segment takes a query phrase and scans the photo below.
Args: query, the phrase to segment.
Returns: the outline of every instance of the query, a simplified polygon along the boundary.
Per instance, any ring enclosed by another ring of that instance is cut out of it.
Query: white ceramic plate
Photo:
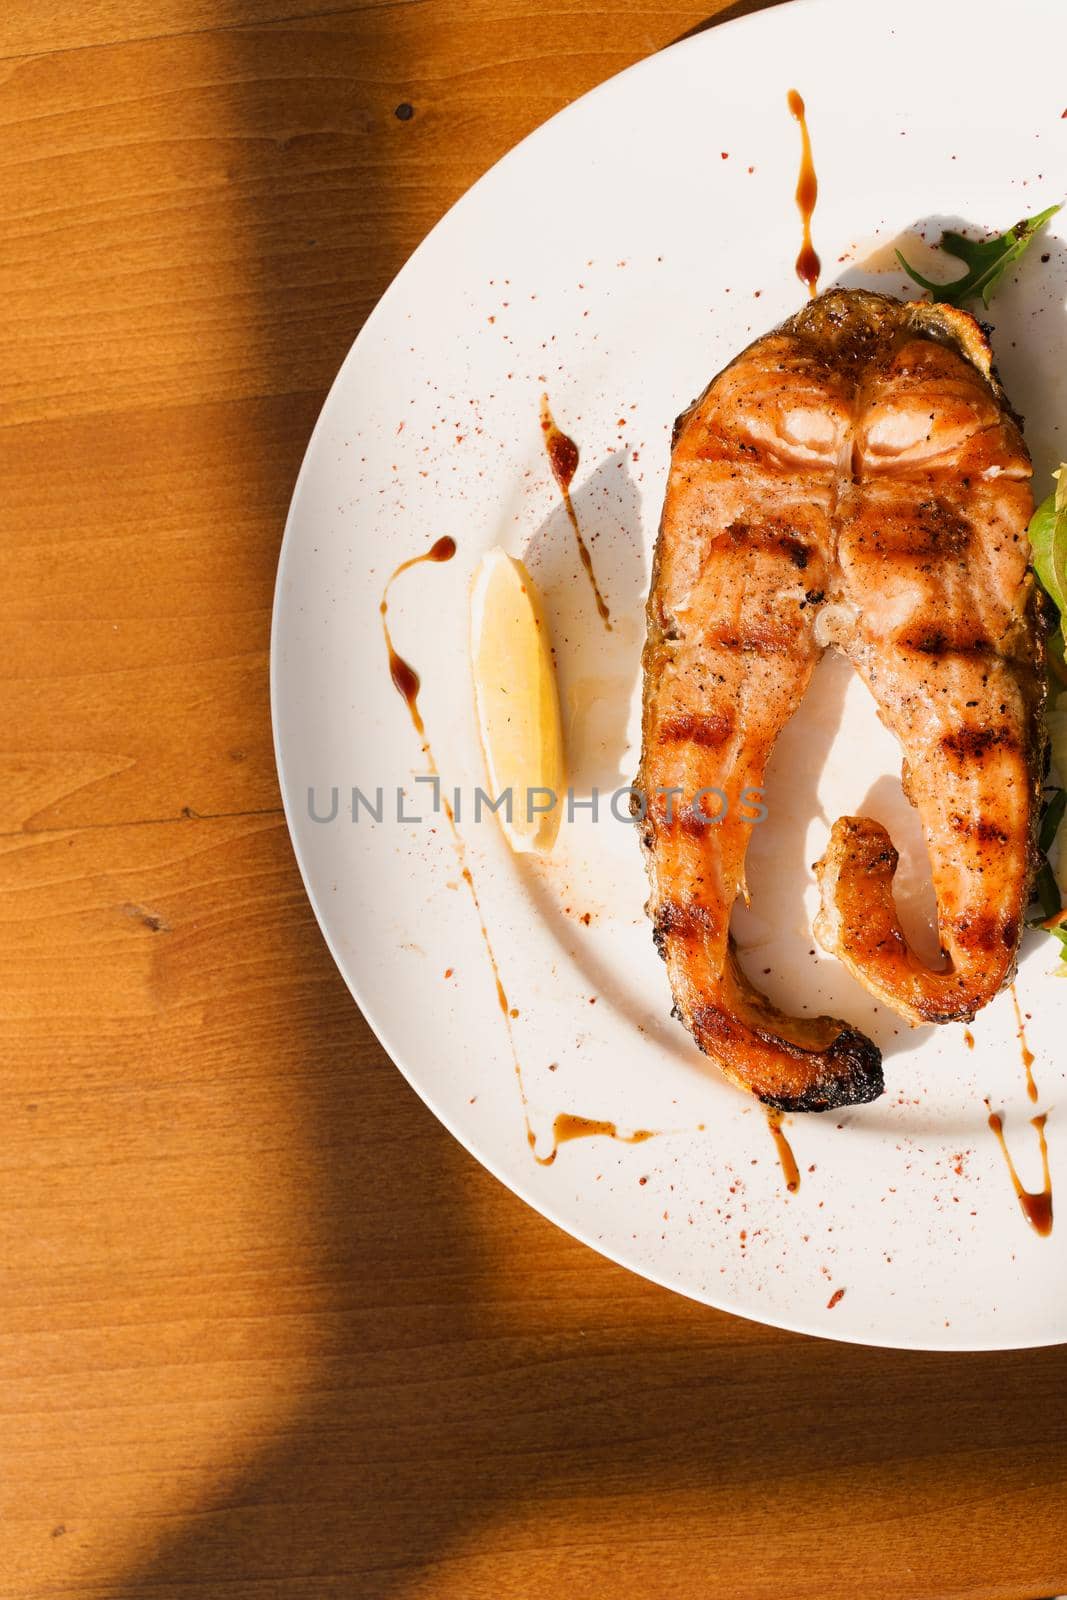
[[[853,0],[799,0],[696,36],[626,72],[559,114],[494,168],[437,227],[393,284],[353,346],[321,415],[294,494],[277,584],[272,659],[277,754],[289,824],[310,897],[338,965],[391,1056],[453,1134],[526,1201],[607,1256],[687,1295],[765,1322],[852,1341],[930,1348],[1005,1348],[1067,1339],[1067,1221],[1043,1239],[1026,1225],[989,1128],[983,1096],[1001,1109],[1024,1183],[1041,1187],[1033,1111],[1046,1108],[1054,1183],[1067,1201],[1067,1126],[1059,1107],[1067,985],[1054,977],[1050,942],[1027,938],[1019,981],[1041,1098],[1028,1102],[1010,995],[980,1013],[969,1050],[961,1027],[909,1031],[814,947],[812,863],[838,814],[865,810],[885,820],[902,849],[905,913],[920,940],[928,920],[917,826],[899,791],[899,754],[848,668],[828,659],[773,759],[766,824],[754,833],[751,912],[736,921],[749,966],[780,1001],[849,1017],[884,1047],[887,1094],[872,1106],[788,1122],[803,1183],[788,1195],[761,1108],[725,1083],[669,1015],[671,1000],[643,912],[646,880],[630,825],[580,815],[546,864],[510,856],[492,818],[468,820],[474,787],[486,781],[473,714],[467,651],[467,584],[483,550],[499,542],[526,559],[543,588],[558,653],[573,780],[580,794],[626,785],[635,771],[641,614],[674,417],[739,348],[799,307],[798,130],[785,105],[791,86],[805,95],[821,188],[813,227],[824,278],[904,292],[888,242],[954,220],[998,229],[1064,196],[1067,17],[1059,0],[1017,0],[1014,5],[856,7]],[[996,353],[1045,485],[1067,423],[1064,213],[993,303]],[[392,568],[449,534],[459,548],[450,564],[416,566],[394,586],[389,614],[397,648],[423,675],[420,704],[446,789],[460,788],[467,854],[506,990],[539,1154],[561,1112],[663,1132],[637,1146],[597,1137],[565,1144],[550,1167],[532,1159],[496,989],[446,821],[430,816],[426,758],[387,670],[378,605]],[[537,406],[542,390],[582,451],[573,497],[617,626],[603,632],[543,453]],[[347,812],[351,787],[384,791],[381,823]],[[424,822],[396,821],[397,786]]]

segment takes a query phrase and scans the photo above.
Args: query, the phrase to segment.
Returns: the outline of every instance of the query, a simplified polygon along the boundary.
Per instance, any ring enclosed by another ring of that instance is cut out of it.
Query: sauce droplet
[[[413,667],[396,652],[391,643],[387,639],[387,645],[390,674],[393,683],[407,705],[417,732],[421,735],[424,731],[424,725],[417,704],[417,698],[420,686],[420,679]]]
[[[534,1156],[540,1166],[548,1166],[554,1163],[560,1145],[576,1139],[599,1136],[607,1137],[621,1143],[630,1144],[642,1143],[656,1136],[656,1130],[638,1129],[629,1134],[620,1133],[616,1124],[611,1121],[588,1118],[568,1113],[560,1113],[553,1121],[553,1147],[546,1156]],[[532,1131],[528,1129],[528,1141],[532,1150],[536,1141]]]
[[[1004,1135],[1001,1115],[992,1111],[987,1100],[986,1105],[989,1110],[988,1125],[996,1137],[1005,1159],[1014,1189],[1021,1208],[1029,1223],[1040,1236],[1051,1235],[1053,1223],[1052,1189],[1045,1129],[1047,1111],[1031,1119],[1031,1125],[1037,1131],[1043,1170],[1043,1189],[1035,1193],[1024,1188],[1018,1175]]]
[[[817,199],[818,187],[804,101],[794,88],[788,94],[788,108],[800,126],[802,143],[801,160],[795,197],[803,225],[803,238],[801,250],[796,261],[796,271],[799,278],[807,284],[810,296],[816,296],[821,263],[812,243],[811,222]]]
[[[791,1193],[797,1192],[800,1186],[800,1173],[793,1151],[782,1129],[782,1111],[776,1107],[764,1106],[766,1119],[775,1144],[787,1191]]]
[[[827,1303],[827,1309],[833,1309],[838,1305],[845,1294],[846,1290],[842,1287],[833,1291]]]
[[[584,540],[572,501],[570,491],[579,460],[579,449],[573,440],[559,429],[551,412],[548,395],[544,393],[541,398],[540,418],[547,456],[576,539],[580,558],[593,590],[598,612],[607,629],[611,632],[610,612],[597,583],[590,551]]]
[[[970,1030],[965,1028],[963,1036],[966,1047],[972,1051],[975,1047],[975,1039],[973,1034]]]
[[[1016,1020],[1017,1036],[1020,1047],[1022,1063],[1025,1071],[1028,1096],[1032,1103],[1037,1101],[1038,1089],[1032,1073],[1032,1068],[1036,1058],[1033,1052],[1029,1049],[1025,1031],[1025,1024],[1019,1001],[1015,984],[1010,987]]]

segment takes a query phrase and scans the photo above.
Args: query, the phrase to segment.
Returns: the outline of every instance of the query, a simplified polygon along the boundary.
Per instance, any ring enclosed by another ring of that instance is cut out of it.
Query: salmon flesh
[[[869,1037],[839,1018],[787,1016],[753,985],[742,969],[728,928],[734,901],[745,892],[745,856],[769,756],[827,646],[842,652],[869,686],[882,720],[902,745],[904,790],[919,812],[932,868],[942,959],[935,969],[920,960],[904,938],[891,889],[898,856],[884,827],[867,817],[839,818],[817,870],[822,897],[814,934],[875,995],[914,1024],[968,1020],[1012,977],[1035,865],[1041,781],[1046,767],[1044,611],[1030,563],[1031,465],[1018,423],[993,372],[988,341],[973,317],[951,307],[835,288],[744,351],[677,421],[648,607],[640,791],[654,939],[667,965],[677,1016],[727,1076],[769,1104],[788,1110],[822,1110],[875,1099],[884,1089],[880,1053]]]

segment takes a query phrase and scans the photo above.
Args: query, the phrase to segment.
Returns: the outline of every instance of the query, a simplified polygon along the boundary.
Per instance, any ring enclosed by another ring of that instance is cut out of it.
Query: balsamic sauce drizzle
[[[418,672],[395,650],[387,622],[388,600],[391,587],[398,577],[413,567],[426,562],[441,563],[452,559],[457,551],[455,541],[448,535],[436,541],[428,550],[403,562],[394,570],[385,586],[379,608],[392,683],[406,703],[415,730],[422,741],[423,753],[427,755],[434,775],[438,777],[438,770],[425,735],[424,723],[417,704],[420,682]]]
[[[1001,1115],[993,1112],[987,1099],[986,1105],[989,1112],[988,1125],[996,1137],[1005,1159],[1017,1199],[1026,1218],[1035,1232],[1044,1237],[1052,1233],[1053,1221],[1052,1189],[1045,1126],[1048,1113],[1043,1113],[1031,1119],[1031,1126],[1037,1131],[1043,1170],[1043,1190],[1034,1192],[1026,1190],[1021,1183],[1005,1139]]]
[[[563,1112],[555,1117],[553,1125],[553,1146],[547,1156],[534,1156],[539,1165],[548,1166],[554,1163],[560,1145],[575,1139],[598,1136],[604,1136],[624,1144],[639,1144],[656,1136],[656,1130],[638,1129],[629,1134],[620,1133],[616,1124],[611,1121],[588,1118]],[[532,1150],[533,1141],[528,1132]]]
[[[591,554],[582,535],[570,491],[579,460],[579,450],[573,439],[559,429],[551,412],[548,395],[544,393],[541,398],[540,419],[548,459],[576,538],[580,558],[592,586],[598,612],[607,630],[611,631],[610,611],[597,583]]]
[[[547,1156],[536,1155],[536,1135],[530,1122],[522,1068],[512,1026],[518,1011],[510,1007],[473,875],[468,864],[466,845],[447,797],[442,794],[442,802],[449,824],[463,879],[472,898],[484,947],[494,982],[498,1005],[503,1018],[521,1102],[527,1142],[539,1165],[548,1166],[554,1162],[560,1145],[578,1138],[604,1135],[624,1143],[637,1144],[655,1136],[653,1130],[639,1129],[628,1135],[620,1133],[614,1123],[564,1113],[556,1116],[553,1126],[553,1147]],[[438,540],[427,551],[400,564],[391,575],[385,587],[379,607],[392,682],[406,705],[414,728],[420,739],[422,752],[433,776],[439,778],[440,774],[418,705],[420,678],[415,668],[396,652],[387,622],[388,600],[391,585],[402,573],[423,562],[442,562],[452,559],[456,552],[455,540],[447,536]]]
[[[803,225],[803,237],[802,246],[796,260],[796,272],[801,281],[807,284],[810,296],[815,298],[822,264],[812,245],[811,222],[818,195],[818,184],[814,163],[804,101],[796,89],[790,89],[787,100],[790,112],[800,125],[802,143],[801,160],[795,197]]]
[[[391,575],[384,589],[380,609],[391,679],[406,705],[432,776],[440,778],[439,769],[417,702],[421,682],[417,671],[395,650],[387,623],[388,597],[393,582],[403,573],[422,562],[445,562],[456,554],[455,540],[447,536],[438,540],[427,551],[400,564]],[[453,809],[447,797],[442,794],[442,803],[449,825],[463,880],[470,894],[493,979],[498,1003],[504,1022],[520,1097],[528,1143],[533,1148],[535,1137],[528,1117],[528,1104],[520,1061],[512,1027],[513,1016],[503,984],[495,951],[489,934],[473,874],[468,864],[466,844],[456,822]]]
[[[775,1107],[765,1105],[764,1109],[768,1126],[775,1144],[787,1192],[796,1193],[800,1186],[800,1173],[794,1154],[787,1138],[782,1129],[782,1111]]]
[[[1031,1102],[1036,1102],[1038,1095],[1038,1088],[1033,1076],[1032,1069],[1036,1057],[1029,1048],[1025,1031],[1025,1024],[1020,1005],[1015,984],[1011,986],[1011,994],[1016,1018],[1017,1034],[1021,1052],[1022,1063],[1025,1071],[1028,1096]]]

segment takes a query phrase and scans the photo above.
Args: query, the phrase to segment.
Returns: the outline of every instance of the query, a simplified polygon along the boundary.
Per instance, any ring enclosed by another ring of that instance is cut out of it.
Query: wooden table
[[[750,1325],[688,1303],[610,1266],[526,1209],[451,1141],[382,1055],[333,969],[301,889],[279,806],[268,723],[268,624],[276,557],[290,487],[323,395],[362,318],[432,222],[495,158],[567,100],[703,21],[699,5],[579,0],[388,0],[358,5],[311,0],[6,0],[0,20],[3,141],[2,621],[3,1287],[0,1299],[0,1596],[141,1600],[326,1600],[330,1597],[641,1600],[1045,1596],[1067,1587],[1067,1351],[957,1358],[853,1350]]]

